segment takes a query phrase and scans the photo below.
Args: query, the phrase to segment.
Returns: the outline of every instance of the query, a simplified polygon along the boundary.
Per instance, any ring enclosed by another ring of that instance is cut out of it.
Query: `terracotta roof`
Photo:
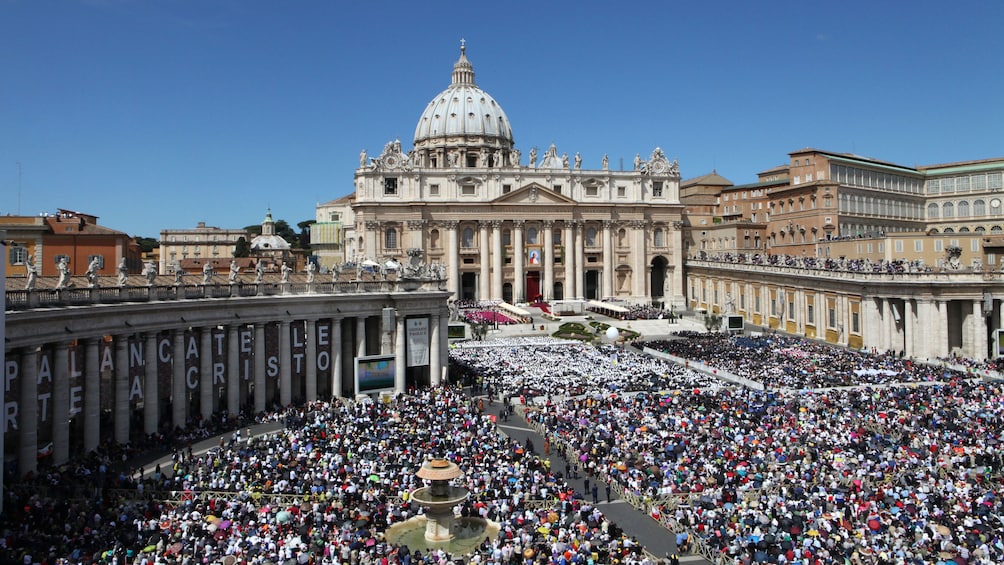
[[[717,174],[714,170],[713,172],[696,178],[686,180],[681,182],[681,188],[685,187],[701,185],[716,186],[732,186],[733,183],[727,179]]]

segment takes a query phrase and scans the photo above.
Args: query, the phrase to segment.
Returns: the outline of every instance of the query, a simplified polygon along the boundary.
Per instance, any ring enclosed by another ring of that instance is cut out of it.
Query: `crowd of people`
[[[758,337],[712,332],[688,332],[677,334],[680,339],[666,339],[635,343],[639,347],[647,347],[686,359],[697,361],[737,376],[759,382],[769,388],[813,389],[866,384],[874,385],[896,383],[940,382],[965,376],[958,371],[946,366],[917,363],[891,353],[870,353],[834,347],[823,343],[797,337],[778,334],[764,334]]]
[[[862,384],[819,392],[804,390],[812,381],[795,381],[792,389],[761,391],[729,386],[707,387],[702,374],[679,371],[679,389],[655,391],[650,380],[634,387],[602,353],[592,357],[552,347],[509,348],[509,366],[485,359],[484,349],[476,352],[477,368],[506,395],[521,396],[528,403],[527,418],[593,476],[614,481],[672,529],[693,534],[727,563],[912,564],[947,562],[988,564],[1004,562],[1004,504],[1000,501],[1004,456],[998,448],[1004,426],[1004,388],[1001,383],[964,379],[964,374],[940,369],[907,369],[907,361],[866,356],[827,360],[836,369],[890,367],[882,389]],[[618,387],[635,393],[609,394],[608,379],[618,379]],[[915,382],[937,376],[942,382],[921,387]],[[789,363],[790,355],[782,354],[765,362]],[[568,365],[575,358],[576,372],[553,370]],[[575,389],[560,383],[577,379]],[[897,375],[915,379],[899,383]]]
[[[696,258],[702,260],[720,262],[770,266],[780,266],[792,268],[834,271],[884,273],[888,274],[919,273],[931,272],[932,268],[921,260],[894,259],[890,260],[884,259],[873,261],[867,258],[859,258],[849,259],[842,257],[837,258],[763,253],[735,253],[727,252],[719,254],[709,254],[703,253]]]
[[[10,491],[6,504],[0,560],[13,563],[325,563],[336,564],[451,563],[518,564],[541,563],[649,563],[640,546],[591,504],[576,496],[564,480],[532,448],[501,435],[491,416],[480,410],[481,404],[456,389],[435,389],[400,395],[388,403],[359,402],[319,403],[285,412],[286,427],[282,432],[256,437],[236,432],[207,454],[177,449],[171,464],[129,473],[98,473],[104,495],[89,499],[69,499],[54,495],[60,486],[85,473],[83,462],[67,475],[50,474],[51,487],[43,494],[27,485]],[[495,540],[488,539],[462,561],[444,550],[425,551],[392,544],[382,536],[387,527],[422,511],[408,501],[410,491],[422,485],[415,472],[432,457],[443,457],[460,465],[465,475],[454,482],[472,492],[460,513],[497,522],[501,532]],[[180,496],[182,503],[172,504],[162,501]]]

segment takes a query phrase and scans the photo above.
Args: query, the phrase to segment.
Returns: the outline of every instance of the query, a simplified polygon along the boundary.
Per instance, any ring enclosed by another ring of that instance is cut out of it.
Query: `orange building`
[[[124,258],[130,274],[139,274],[142,270],[141,250],[133,238],[125,233],[98,225],[96,216],[68,210],[58,209],[56,215],[28,216],[0,216],[0,230],[7,231],[7,278],[26,277],[28,257],[32,257],[40,276],[58,276],[57,263],[61,257],[66,257],[72,273],[76,275],[83,274],[92,260],[97,259],[100,265],[98,275],[113,275],[117,273],[120,260]]]

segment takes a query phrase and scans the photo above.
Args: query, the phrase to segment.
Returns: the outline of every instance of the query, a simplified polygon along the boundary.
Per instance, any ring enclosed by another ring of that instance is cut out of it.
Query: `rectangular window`
[[[934,243],[934,252],[939,253],[943,251],[943,241],[941,240],[936,240]]]
[[[586,196],[594,196],[594,197],[598,195],[598,187],[596,186],[586,186],[585,188],[585,192]]]
[[[834,307],[830,306],[828,309],[828,328],[836,328],[836,311]]]
[[[814,304],[807,304],[807,323],[813,325],[815,324],[814,315]]]
[[[440,192],[440,189],[438,184],[431,184],[429,188],[430,195],[433,196],[439,196]]]
[[[398,185],[398,178],[389,177],[384,179],[384,195],[397,195]]]
[[[88,267],[92,262],[97,261],[97,266],[100,270],[104,268],[104,259],[102,255],[88,255]]]
[[[336,222],[340,221],[340,213],[336,212],[333,212],[329,214],[329,221],[332,222]]]
[[[978,252],[980,249],[980,240],[977,238],[973,238],[970,240],[971,246],[971,251],[974,252]]]
[[[955,178],[942,178],[941,181],[941,193],[955,193]]]
[[[903,241],[901,240],[896,240],[895,243],[895,252],[900,253],[902,253],[904,249]]]
[[[476,185],[472,184],[466,184],[462,186],[461,191],[462,195],[467,196],[472,196],[476,194]]]
[[[987,189],[1002,189],[1002,172],[993,172],[987,174]]]
[[[761,299],[759,294],[755,294],[755,304],[754,311],[757,313],[761,312]]]
[[[917,252],[923,252],[923,240],[915,240],[914,243],[914,251]]]
[[[553,185],[553,191],[558,194],[561,194],[562,192],[562,185]]]
[[[505,194],[511,192],[512,186],[511,184],[503,184],[502,187],[502,193]]]
[[[28,252],[27,248],[19,244],[14,244],[10,247],[9,260],[10,265],[23,265],[27,262]]]
[[[663,197],[663,183],[660,181],[653,181],[653,197]]]
[[[927,194],[940,194],[940,184],[938,179],[932,179],[927,181]]]
[[[859,312],[851,312],[851,332],[856,333],[860,333],[860,329]]]
[[[618,186],[617,189],[617,196],[621,198],[625,197],[626,195],[626,187],[624,186]]]
[[[65,261],[65,262],[68,266],[70,263],[70,257],[66,255],[55,255],[54,258],[54,263],[58,265],[61,261]]]
[[[986,256],[987,264],[990,265],[995,265],[996,263],[996,254],[992,253],[987,253]]]

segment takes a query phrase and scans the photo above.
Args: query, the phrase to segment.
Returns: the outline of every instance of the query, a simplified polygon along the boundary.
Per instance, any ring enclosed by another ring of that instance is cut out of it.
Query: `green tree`
[[[234,252],[234,257],[249,257],[251,249],[250,244],[246,238],[242,236],[237,241],[235,245]]]
[[[138,245],[143,253],[148,253],[159,246],[159,240],[152,238],[146,237],[142,237],[136,236],[135,240]]]
[[[298,223],[297,227],[301,230],[299,236],[299,247],[303,249],[310,249],[311,229],[312,226],[317,220],[306,220]]]

